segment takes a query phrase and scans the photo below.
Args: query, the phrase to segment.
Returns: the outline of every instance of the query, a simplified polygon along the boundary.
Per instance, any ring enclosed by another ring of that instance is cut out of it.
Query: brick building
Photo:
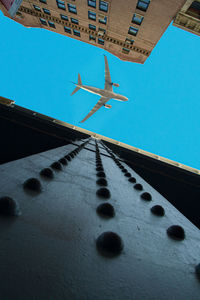
[[[27,27],[37,27],[46,29],[86,42],[104,49],[123,60],[140,63],[144,63],[147,58],[170,23],[174,18],[185,2],[185,0],[172,0],[168,1],[162,0],[105,0],[73,0],[69,1],[59,0],[23,0],[13,20]],[[0,7],[4,14],[9,17],[9,14],[2,3],[9,0],[0,0]]]

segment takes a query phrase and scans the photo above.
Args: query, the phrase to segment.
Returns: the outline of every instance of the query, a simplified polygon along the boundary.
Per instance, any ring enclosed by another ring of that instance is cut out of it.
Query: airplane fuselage
[[[85,85],[79,85],[77,84],[76,86],[91,93],[99,95],[102,97],[109,98],[111,98],[115,100],[122,101],[127,101],[128,99],[128,98],[122,95],[114,93],[114,92],[107,90],[94,87]]]

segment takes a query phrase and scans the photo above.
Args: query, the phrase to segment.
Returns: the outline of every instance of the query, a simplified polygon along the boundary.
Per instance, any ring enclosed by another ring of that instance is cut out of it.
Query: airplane
[[[113,90],[113,86],[118,87],[119,87],[119,84],[111,82],[111,78],[108,63],[107,58],[104,54],[105,66],[105,82],[104,89],[102,89],[85,85],[82,84],[81,77],[79,73],[78,76],[78,83],[73,83],[77,86],[71,94],[71,96],[77,92],[78,90],[82,89],[87,91],[101,96],[101,97],[97,103],[89,113],[80,123],[84,122],[90,117],[99,109],[103,106],[110,109],[112,105],[106,104],[111,98],[118,101],[126,101],[129,99],[128,98],[122,95],[114,93]]]

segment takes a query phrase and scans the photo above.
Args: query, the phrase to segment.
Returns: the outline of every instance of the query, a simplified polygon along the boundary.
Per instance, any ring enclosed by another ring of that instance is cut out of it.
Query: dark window
[[[106,16],[104,17],[100,17],[99,19],[99,23],[104,24],[106,25],[107,21],[107,17]]]
[[[65,3],[64,1],[60,0],[56,0],[57,2],[58,9],[59,8],[65,10],[66,10]]]
[[[50,15],[50,11],[48,9],[44,8],[43,9],[44,13]]]
[[[132,45],[134,42],[134,40],[127,38],[126,38],[125,42]]]
[[[96,26],[91,24],[89,24],[89,29],[96,31]]]
[[[77,14],[76,6],[72,4],[67,4],[68,6],[68,11],[72,13]]]
[[[40,2],[46,4],[48,2],[45,0],[39,0]]]
[[[65,33],[66,32],[70,34],[71,34],[71,28],[64,26]]]
[[[56,28],[54,22],[50,21],[48,21],[50,27],[55,28]]]
[[[104,1],[102,1],[100,0],[99,3],[99,10],[106,12],[108,11],[108,2]]]
[[[126,48],[122,48],[122,52],[126,54],[127,54],[131,51],[130,50]]]
[[[68,21],[68,17],[66,15],[60,14],[61,18],[62,19],[66,21]]]
[[[45,19],[41,18],[40,19],[40,20],[43,25],[47,25],[47,23]]]
[[[96,13],[91,11],[88,11],[88,18],[92,20],[95,20],[96,22]]]
[[[99,34],[104,35],[106,32],[107,31],[103,28],[98,27],[100,28],[98,30]]]
[[[78,25],[79,23],[77,19],[71,18],[71,22]]]
[[[138,0],[137,7],[137,9],[139,9],[143,11],[147,11],[148,7],[150,3],[150,0]]]
[[[102,45],[104,45],[104,40],[100,38],[98,38],[98,43]]]
[[[96,43],[96,37],[92,36],[94,35],[89,35],[89,40],[94,40]]]
[[[90,6],[94,8],[96,8],[96,0],[88,0],[88,6]]]
[[[189,8],[186,13],[189,15],[190,15],[195,18],[200,19],[200,2],[196,1],[193,1],[193,2]]]
[[[144,17],[137,14],[134,14],[132,20],[132,22],[138,25],[141,25],[142,21],[143,21]]]
[[[138,29],[134,27],[130,26],[129,29],[128,33],[134,36],[136,36],[138,32]]]
[[[79,31],[75,29],[73,31],[74,35],[81,37],[80,36],[80,31]]]
[[[33,5],[34,9],[38,11],[41,11],[41,8],[39,6],[35,5]]]

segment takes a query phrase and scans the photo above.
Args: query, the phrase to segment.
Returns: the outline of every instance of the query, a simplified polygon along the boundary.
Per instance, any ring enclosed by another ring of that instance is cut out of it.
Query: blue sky
[[[200,169],[200,112],[199,79],[200,59],[199,61],[200,37],[179,29],[171,25],[162,37],[153,51],[151,55],[143,65],[123,61],[101,49],[50,31],[41,29],[26,28],[19,24],[7,18],[0,11],[0,48],[1,60],[0,95],[15,100],[16,104],[109,137],[142,149],[199,169]],[[128,97],[128,102],[120,102],[110,99],[111,109],[102,108],[83,124],[79,123],[99,100],[98,96],[81,90],[71,97],[70,95],[74,88],[72,81],[77,81],[78,73],[80,73],[84,84],[104,88],[104,61],[103,54],[107,54],[112,80],[121,86],[114,90]]]

